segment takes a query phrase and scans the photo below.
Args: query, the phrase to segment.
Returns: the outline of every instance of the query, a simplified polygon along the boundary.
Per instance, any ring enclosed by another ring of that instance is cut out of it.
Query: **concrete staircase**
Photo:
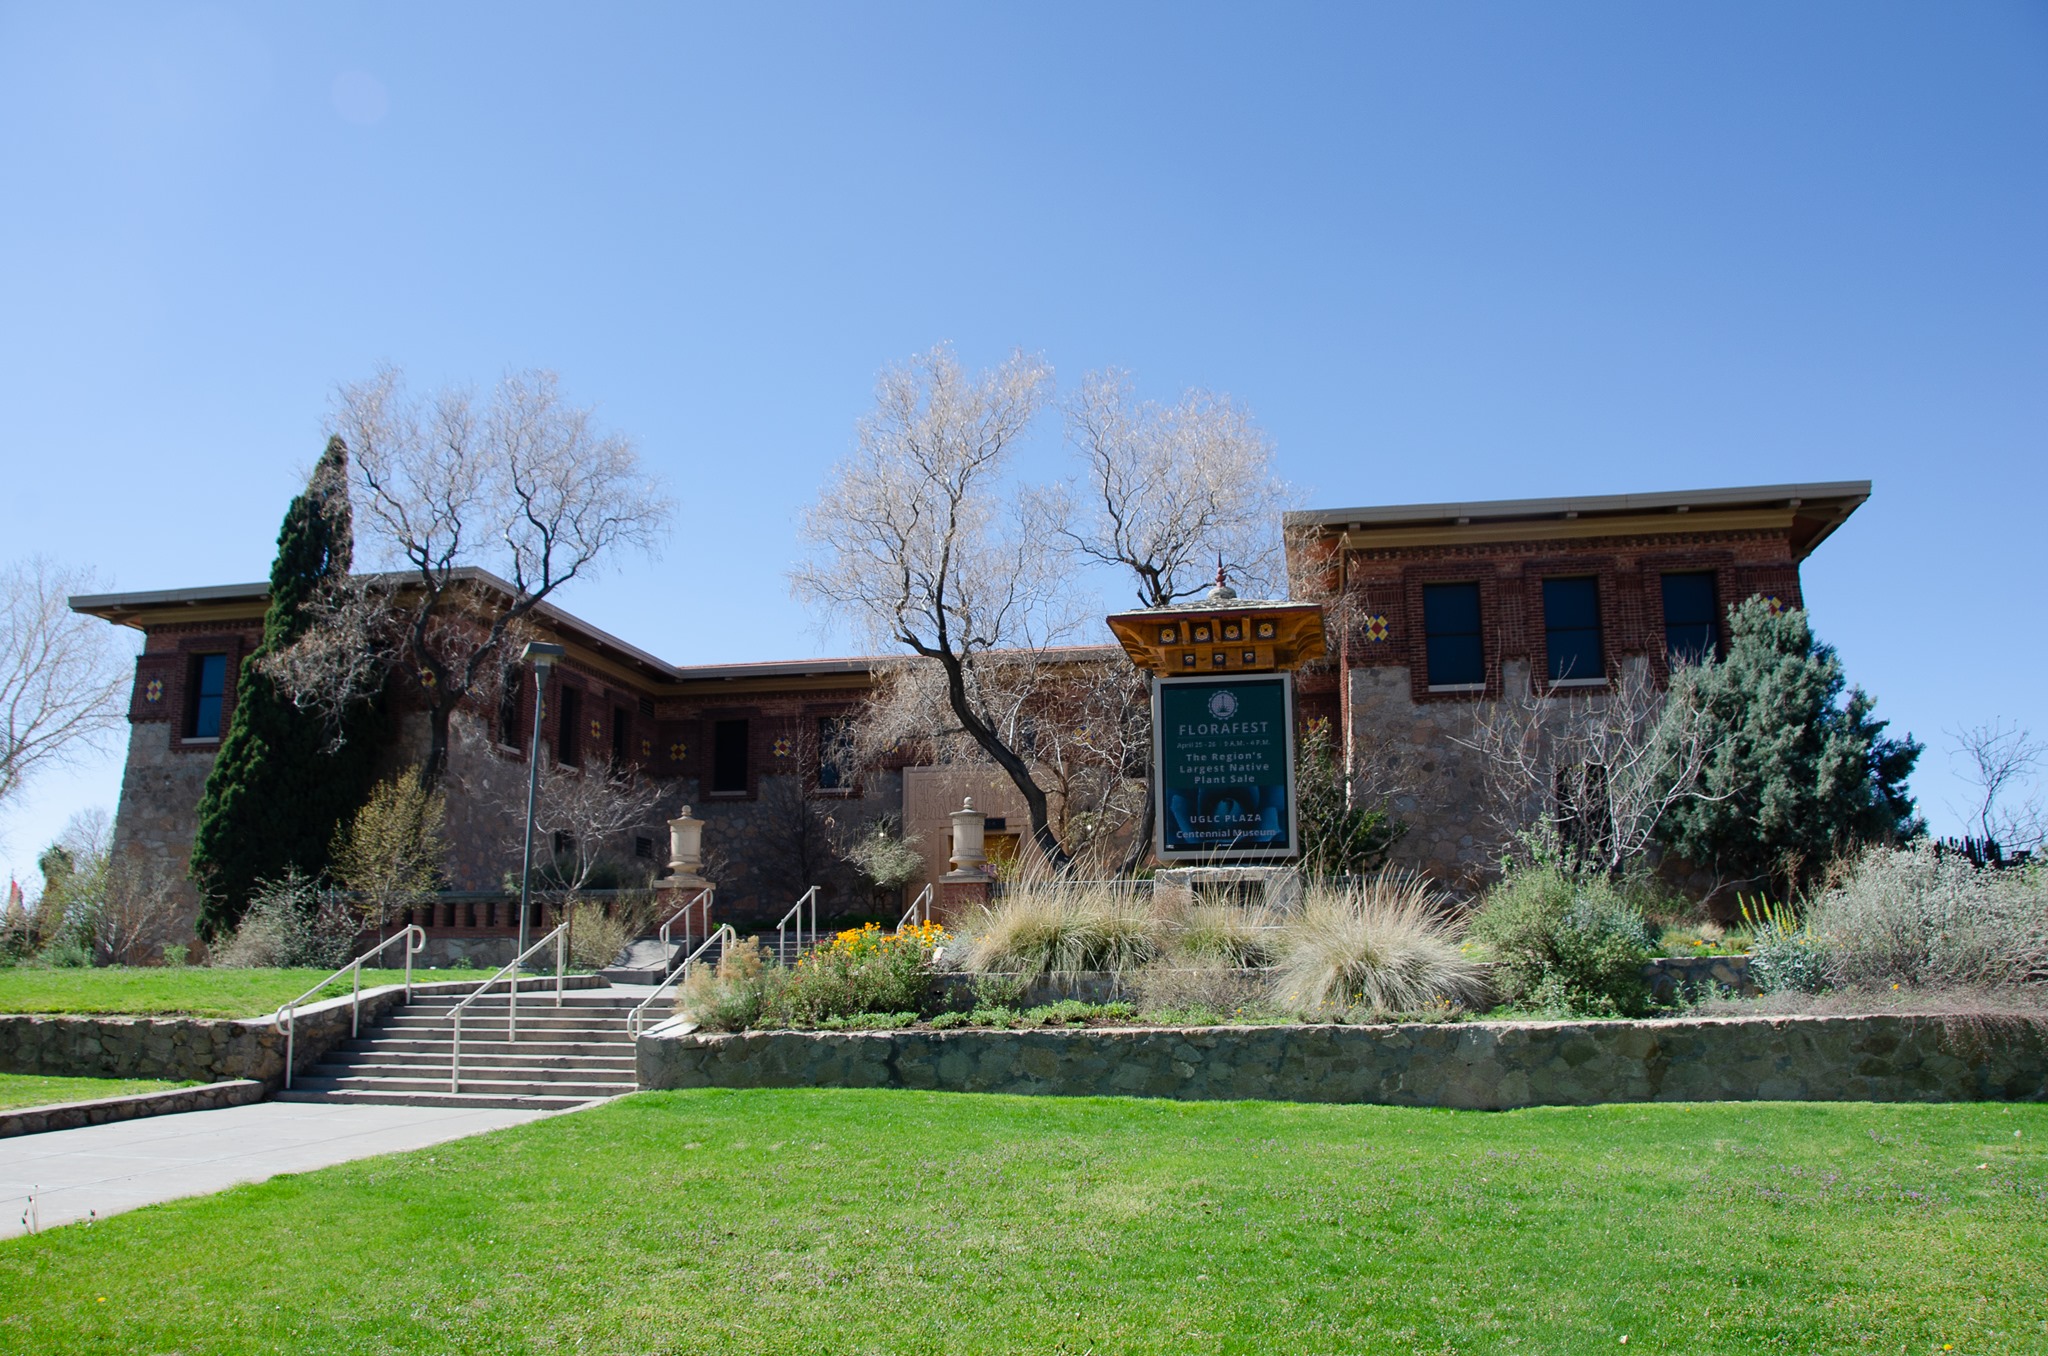
[[[461,996],[417,996],[378,1025],[329,1052],[320,1063],[294,1076],[292,1088],[276,1094],[279,1101],[351,1104],[561,1109],[636,1090],[633,1042],[624,1024],[638,998],[595,990],[571,991],[557,1009],[551,989],[520,994],[517,1042],[506,1041],[506,997],[500,992],[477,1000],[464,1014],[461,1092],[449,1092],[453,1029],[450,1013]]]

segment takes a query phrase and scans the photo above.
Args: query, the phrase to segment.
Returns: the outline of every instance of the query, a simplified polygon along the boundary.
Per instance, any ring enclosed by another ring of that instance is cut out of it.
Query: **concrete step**
[[[537,1082],[521,1079],[473,1077],[466,1068],[461,1079],[462,1091],[488,1095],[569,1097],[578,1100],[592,1100],[636,1091],[635,1082],[606,1080]],[[433,1076],[407,1077],[386,1077],[363,1075],[323,1076],[317,1071],[295,1077],[293,1091],[309,1094],[351,1092],[370,1094],[432,1092],[447,1093],[450,1081],[445,1070]]]
[[[514,1042],[475,1039],[466,1030],[462,1046],[465,1060],[474,1057],[517,1056],[544,1059],[592,1057],[628,1057],[633,1049],[633,1043],[623,1039],[612,1039],[570,1042],[524,1039]],[[358,1039],[340,1043],[328,1057],[343,1054],[370,1053],[448,1058],[454,1043],[445,1037],[440,1039]]]
[[[532,1015],[522,1012],[517,1016],[515,1029],[522,1033],[531,1030],[586,1030],[600,1032],[620,1032],[626,1029],[627,1018],[623,1015],[615,1017],[588,1015]],[[445,1016],[431,1019],[415,1016],[393,1018],[376,1025],[378,1031],[428,1033],[454,1031],[454,1019]],[[465,1033],[495,1030],[502,1032],[512,1025],[504,1013],[492,1014],[464,1014],[461,1025]]]
[[[448,1093],[444,1084],[439,1092],[397,1092],[365,1093],[356,1091],[306,1092],[296,1088],[276,1094],[273,1101],[328,1104],[426,1106],[457,1108],[482,1108],[566,1110],[604,1099],[572,1095]]]
[[[599,1008],[632,1006],[639,1000],[631,995],[612,992],[605,990],[568,990],[562,995],[563,1006]],[[408,1006],[418,1009],[450,1009],[469,999],[470,995],[430,994],[416,994]],[[556,993],[551,985],[544,989],[521,989],[519,1007],[525,1008],[537,1002],[553,1005]],[[501,989],[469,1000],[470,1009],[507,1006],[508,995]]]
[[[465,1050],[463,1069],[487,1069],[503,1075],[548,1080],[614,1075],[630,1079],[635,1073],[635,1060],[631,1054],[570,1058],[496,1055],[478,1057]],[[452,1061],[447,1054],[397,1054],[385,1051],[367,1051],[329,1056],[309,1071],[308,1077],[333,1074],[446,1070]]]

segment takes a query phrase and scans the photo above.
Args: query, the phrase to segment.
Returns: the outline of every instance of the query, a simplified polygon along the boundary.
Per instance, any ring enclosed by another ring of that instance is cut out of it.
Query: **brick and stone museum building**
[[[1728,607],[1754,595],[1801,607],[1800,563],[1869,496],[1867,481],[1574,498],[1305,510],[1285,515],[1291,575],[1328,603],[1327,658],[1300,673],[1297,719],[1333,721],[1352,760],[1385,770],[1397,813],[1410,827],[1397,859],[1455,880],[1483,872],[1496,847],[1479,821],[1477,755],[1459,742],[1480,703],[1532,692],[1602,688],[1633,664],[1662,681],[1673,657],[1722,648]],[[855,771],[816,755],[868,690],[879,661],[851,658],[696,666],[662,659],[544,603],[537,628],[568,651],[551,680],[541,734],[547,757],[572,766],[610,760],[658,780],[666,814],[689,804],[703,820],[723,913],[768,918],[803,888],[792,836],[813,832],[820,803],[843,825],[889,814],[920,839],[930,880],[946,870],[945,815],[970,794],[989,815],[992,840],[1022,827],[1022,807],[1005,777],[990,767],[892,765]],[[268,587],[248,584],[81,596],[72,608],[143,633],[129,710],[131,735],[114,838],[117,861],[185,868],[198,800],[234,705],[240,665],[259,639]],[[501,890],[508,863],[507,788],[524,786],[531,678],[492,709],[458,712],[448,778],[451,889],[485,896]],[[391,771],[418,760],[426,746],[426,719],[397,678],[384,762]],[[438,927],[495,931],[496,904],[454,896],[435,913]],[[652,866],[667,856],[656,824],[632,848]],[[480,596],[510,596],[504,583],[478,571],[470,579]]]

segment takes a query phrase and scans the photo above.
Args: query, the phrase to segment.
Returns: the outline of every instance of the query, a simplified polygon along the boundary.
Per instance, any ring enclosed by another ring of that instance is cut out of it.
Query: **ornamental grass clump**
[[[1170,924],[1152,916],[1145,902],[1099,886],[1052,880],[1022,884],[979,913],[966,928],[964,963],[969,970],[1004,972],[1028,979],[1045,974],[1134,970],[1162,954],[1170,933]]]
[[[1843,876],[1809,905],[1807,922],[1825,959],[1829,983],[1844,988],[1887,989],[1894,984],[1919,988],[1987,988],[2048,981],[2048,874],[2037,868],[2004,871],[1978,867],[1959,854],[1942,854],[1925,845],[1911,849],[1871,847],[1854,859]]]
[[[1284,1009],[1305,1016],[1323,1016],[1360,1009],[1389,1014],[1477,1002],[1486,990],[1482,967],[1461,953],[1453,921],[1442,896],[1413,874],[1384,873],[1342,888],[1313,884],[1306,893],[1300,914],[1287,929],[1272,979],[1272,999]]]
[[[1601,875],[1577,876],[1546,863],[1514,871],[1490,890],[1472,922],[1469,934],[1496,958],[1495,987],[1506,1001],[1556,1017],[1638,1015],[1648,1010],[1651,995],[1642,973],[1654,950],[1645,918],[1614,882]]]
[[[1220,965],[1239,968],[1261,968],[1271,965],[1281,951],[1281,919],[1263,906],[1250,908],[1227,904],[1194,904],[1174,920],[1169,935],[1172,956],[1202,965]]]

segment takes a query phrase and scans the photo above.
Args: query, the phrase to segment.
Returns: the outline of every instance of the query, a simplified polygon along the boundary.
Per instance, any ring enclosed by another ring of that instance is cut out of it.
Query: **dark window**
[[[655,845],[653,839],[645,836],[636,836],[634,840],[634,851],[636,858],[650,860],[654,858]]]
[[[1543,602],[1549,680],[1553,681],[1599,679],[1605,677],[1597,581],[1593,578],[1544,579]]]
[[[1482,685],[1485,677],[1481,637],[1479,586],[1475,583],[1425,585],[1423,592],[1428,685],[1432,687]]]
[[[580,694],[576,689],[563,685],[559,691],[560,714],[556,752],[557,761],[566,766],[581,766]]]
[[[518,669],[508,666],[501,673],[497,718],[498,724],[498,742],[503,746],[516,747],[520,746],[520,675]]]
[[[1718,612],[1714,574],[1703,572],[1664,574],[1661,581],[1667,655],[1675,662],[1698,662],[1719,652]]]
[[[186,738],[217,738],[221,735],[225,690],[226,654],[207,654],[193,657],[188,677],[189,695],[187,701]]]
[[[821,717],[817,722],[818,753],[817,786],[820,791],[850,790],[852,784],[851,767],[850,722],[845,716]]]
[[[749,760],[749,722],[742,719],[716,721],[714,725],[712,782],[712,793],[744,793],[748,788]]]
[[[613,711],[612,728],[612,760],[615,767],[623,767],[628,761],[628,748],[630,729],[630,715],[625,707],[615,707]]]

